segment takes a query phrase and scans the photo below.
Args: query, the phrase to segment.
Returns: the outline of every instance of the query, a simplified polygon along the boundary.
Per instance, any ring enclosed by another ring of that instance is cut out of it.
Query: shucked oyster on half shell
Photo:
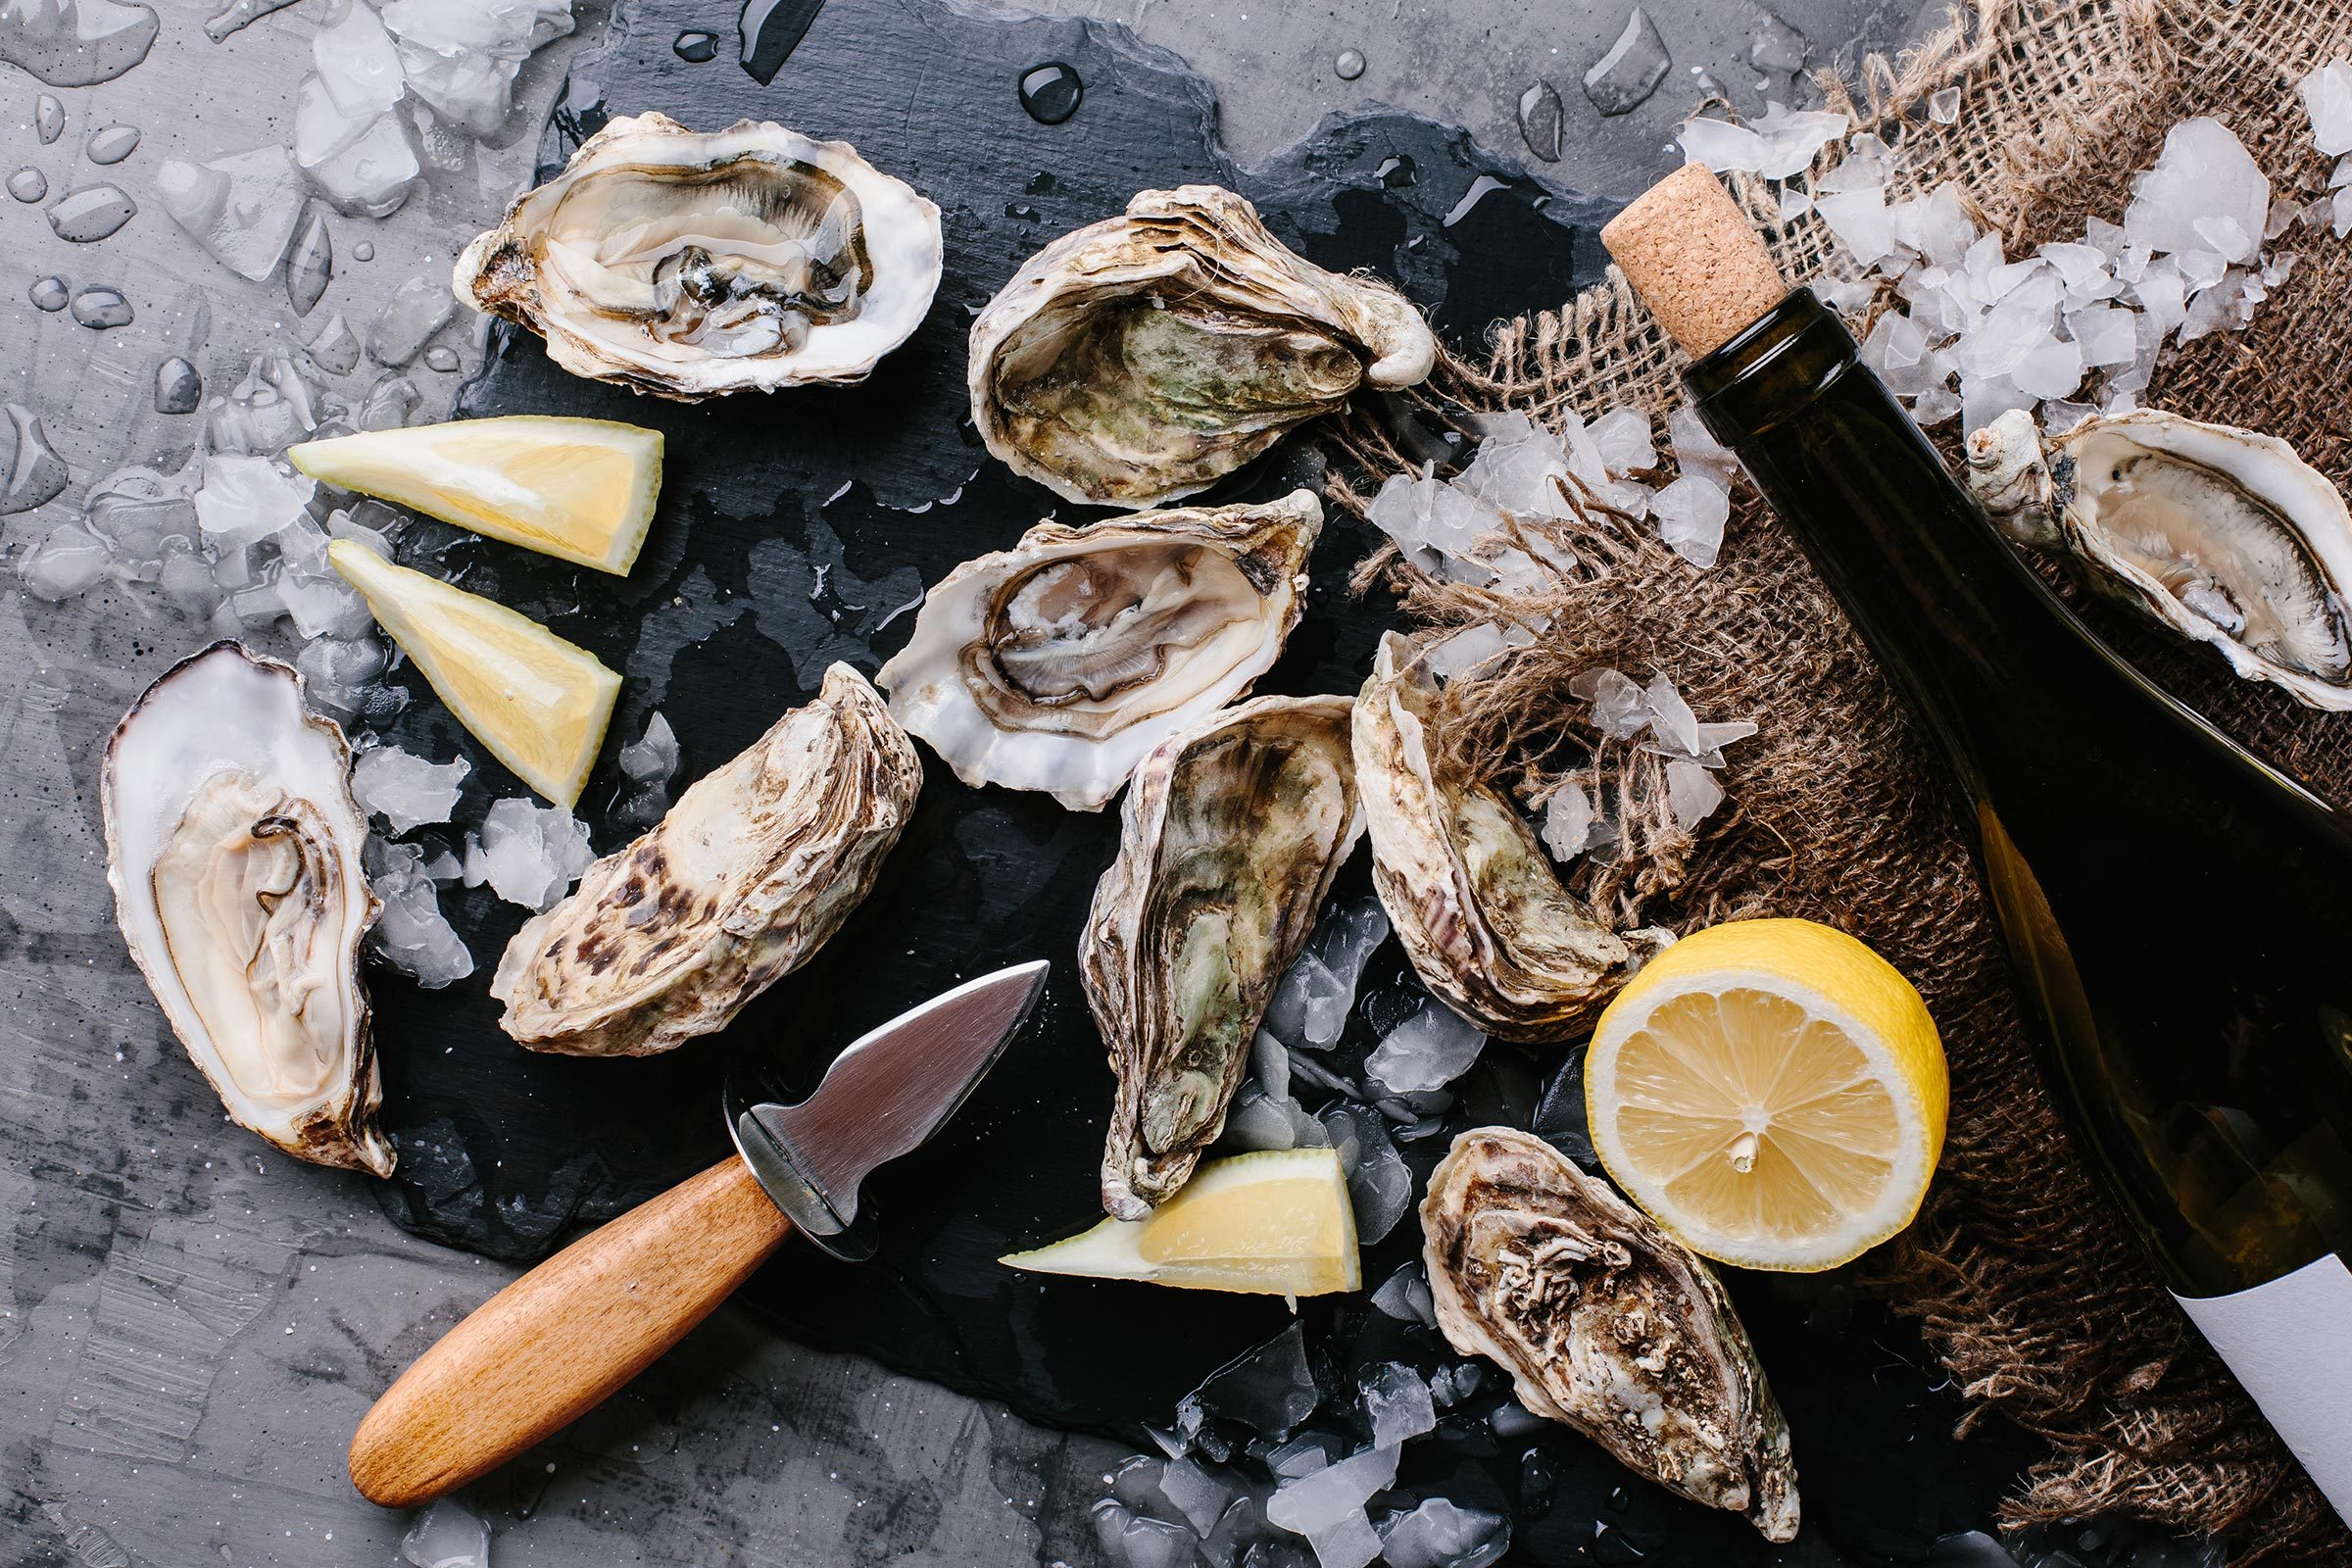
[[[1511,1373],[1517,1399],[1530,1410],[1584,1432],[1630,1468],[1697,1502],[1746,1514],[1769,1541],[1788,1542],[1798,1532],[1799,1506],[1788,1431],[1746,1334],[1714,1271],[1608,1187],[1538,1138],[1505,1126],[1463,1132],[1432,1174],[1421,1207],[1425,1260],[1438,1325],[1457,1352],[1487,1356]]]
[[[649,112],[613,120],[580,146],[560,175],[516,200],[500,224],[469,244],[454,266],[453,286],[460,300],[541,332],[556,363],[572,372],[680,401],[738,390],[860,379],[927,315],[943,271],[940,210],[906,183],[874,169],[847,143],[816,141],[772,122],[745,121],[707,135]]]
[[[1201,1153],[1219,1136],[1273,989],[1312,930],[1323,897],[1362,830],[1348,738],[1348,698],[1254,698],[1162,743],[1139,766],[1124,805],[1119,853],[1099,883],[1080,948],[1081,971],[1091,1010],[1109,1052],[1118,1087],[1101,1176],[1103,1206],[1114,1217],[1139,1219],[1185,1185]]]
[[[179,663],[150,686],[116,727],[107,748],[101,783],[109,875],[125,943],[176,1034],[234,1120],[292,1155],[317,1163],[390,1175],[395,1153],[375,1124],[381,1085],[358,965],[360,943],[380,909],[361,867],[368,827],[350,790],[350,750],[338,725],[306,710],[300,676],[289,666],[221,641]]]
[[[901,724],[925,741],[964,783],[1050,792],[1065,807],[1092,811],[1110,800],[1152,746],[1238,699],[1274,662],[1301,612],[1305,564],[1322,520],[1321,503],[1303,488],[1272,504],[1171,510],[1111,518],[1081,528],[1041,522],[1012,548],[962,564],[928,592],[908,643],[877,676]]]
[[[1655,927],[1619,931],[1561,883],[1534,833],[1508,799],[1480,782],[1456,776],[1430,735],[1443,696],[1408,640],[1389,632],[1377,652],[1373,671],[1355,702],[1351,736],[1373,851],[1375,885],[1403,948],[1426,986],[1489,1036],[1523,1043],[1559,1042],[1585,1027],[1645,958],[1673,941],[1672,933]]]
[[[1973,433],[1969,445],[1969,484],[1996,521],[2024,544],[2072,553],[2091,585],[2222,653],[2239,677],[2277,683],[2309,707],[2352,710],[2352,621],[2344,599],[2352,584],[2352,514],[2335,487],[2278,438],[2146,409],[2117,416],[2088,418],[2044,444],[2029,413],[2013,412]]]
[[[1436,339],[1417,310],[1396,289],[1371,277],[1328,273],[1275,240],[1248,200],[1214,185],[1137,193],[1124,214],[1065,234],[1029,260],[971,324],[968,373],[973,417],[992,454],[1072,501],[1149,507],[1194,493],[1266,450],[1291,428],[1341,406],[1360,386],[1397,388],[1426,379],[1436,360]]]
[[[819,950],[863,898],[913,810],[922,769],[911,745],[861,673],[838,662],[827,669],[817,700],[783,715],[750,748],[686,790],[657,826],[620,851],[592,864],[571,895],[523,925],[504,952],[490,993],[505,1004],[501,1028],[531,1050],[578,1055],[646,1055],[722,1028],[748,1002]]]

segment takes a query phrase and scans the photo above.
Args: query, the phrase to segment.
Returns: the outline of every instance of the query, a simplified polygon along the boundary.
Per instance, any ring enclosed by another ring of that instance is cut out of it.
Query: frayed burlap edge
[[[1531,797],[1556,785],[1553,758],[1594,738],[1572,730],[1566,680],[1596,664],[1672,675],[1704,719],[1755,717],[1764,732],[1733,749],[1725,775],[1736,808],[1696,846],[1653,813],[1625,869],[1580,872],[1580,891],[1623,914],[1644,910],[1684,928],[1760,911],[1812,915],[1863,935],[1921,986],[1943,1031],[1955,1080],[1950,1133],[1938,1181],[1916,1226],[1877,1259],[1872,1284],[1922,1329],[1979,1411],[1997,1411],[2050,1444],[2003,1513],[2017,1525],[2118,1511],[2182,1530],[2229,1534],[2238,1561],[2352,1563],[2352,1538],[2170,1299],[2070,1145],[2033,1053],[1953,798],[1860,642],[1790,538],[1742,486],[1721,562],[1702,573],[1597,507],[1556,531],[1577,562],[1541,594],[1508,602],[1418,573],[1385,549],[1358,575],[1396,590],[1407,612],[1438,626],[1500,616],[1542,627],[1538,640],[1460,683],[1451,742]],[[2352,12],[2328,0],[1978,0],[1919,52],[1821,84],[1831,103],[1897,147],[1905,162],[1890,202],[1951,179],[2015,256],[2124,212],[2131,174],[2153,164],[2168,126],[2194,114],[2222,118],[2293,200],[2316,199],[2327,177],[2290,85],[2321,62],[2352,53]],[[1351,416],[1340,439],[1367,483],[1421,464],[1431,424],[1512,408],[1542,417],[1675,405],[1683,361],[1615,273],[1563,308],[1499,327],[1484,365],[1449,354],[1418,399]],[[2280,434],[2340,484],[2352,483],[2352,446],[2339,358],[2352,306],[2352,249],[2302,230],[2297,271],[2242,334],[2216,334],[2173,352],[2146,402]],[[2084,605],[2105,635],[2235,735],[2294,767],[2336,803],[2352,806],[2352,718],[2309,712],[2119,613]],[[1853,275],[1816,216],[1782,220],[1775,192],[1746,178],[1734,185],[1793,279]],[[1931,94],[1960,90],[1958,122],[1938,124],[1925,112]],[[1645,786],[1620,769],[1603,779],[1639,804]],[[1360,510],[1365,494],[1341,480],[1338,497]]]

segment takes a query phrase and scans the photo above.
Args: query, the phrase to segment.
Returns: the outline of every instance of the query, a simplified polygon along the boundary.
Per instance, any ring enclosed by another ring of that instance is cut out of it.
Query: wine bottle
[[[1703,422],[1735,454],[1805,551],[1949,763],[1974,812],[1977,858],[2075,1130],[2175,1296],[2341,1514],[2352,1519],[2352,823],[2166,694],[2093,634],[2015,554],[1858,354],[1839,317],[1803,288],[1788,293],[1768,253],[1713,175],[1691,165],[1634,204],[1603,235],[1639,292],[1694,358],[1685,379]]]

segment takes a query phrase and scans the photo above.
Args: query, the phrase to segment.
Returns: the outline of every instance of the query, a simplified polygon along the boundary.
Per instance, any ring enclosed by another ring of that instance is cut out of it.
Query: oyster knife
[[[874,1215],[858,1189],[872,1169],[920,1146],[945,1123],[1000,1055],[1042,993],[1048,965],[1038,960],[977,978],[899,1016],[845,1048],[808,1098],[791,1106],[762,1100],[755,1075],[730,1078],[724,1110],[740,1152],[575,1242],[500,1291],[417,1358],[371,1408],[355,1433],[348,1465],[357,1489],[379,1504],[413,1508],[466,1484],[541,1442],[618,1390],[710,1313],[797,1229],[834,1254],[858,1260],[873,1252]]]

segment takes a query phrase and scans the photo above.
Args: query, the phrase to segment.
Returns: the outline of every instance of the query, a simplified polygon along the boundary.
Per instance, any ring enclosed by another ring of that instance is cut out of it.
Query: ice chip
[[[1980,235],[1955,185],[1945,180],[1930,192],[1905,202],[1891,210],[1896,239],[1932,266],[1954,267]]]
[[[1438,1421],[1429,1385],[1415,1369],[1405,1363],[1391,1361],[1368,1367],[1359,1374],[1359,1400],[1375,1448],[1399,1446],[1435,1429]]]
[[[395,288],[368,333],[368,354],[379,365],[396,368],[408,365],[454,314],[455,304],[447,278],[410,277]]]
[[[480,139],[500,132],[511,106],[512,85],[523,60],[537,47],[573,30],[568,0],[390,0],[380,15],[394,40],[409,89],[440,116]]]
[[[1685,122],[1677,136],[1688,163],[1700,163],[1719,174],[1737,172],[1758,172],[1762,167],[1769,151],[1763,138],[1755,130],[1711,118],[1696,118]]]
[[[1665,766],[1669,808],[1678,825],[1687,831],[1692,830],[1723,802],[1725,793],[1710,771],[1690,760],[1672,760]]]
[[[2130,363],[2135,354],[2135,337],[2132,313],[2124,309],[2102,304],[2068,314],[2065,320],[2086,366],[2101,368]]]
[[[1204,1538],[1212,1532],[1235,1497],[1237,1489],[1214,1477],[1195,1459],[1182,1457],[1170,1460],[1158,1479],[1161,1493],[1191,1526],[1195,1534]]]
[[[1266,1505],[1266,1518],[1276,1526],[1309,1537],[1352,1515],[1360,1516],[1369,1500],[1396,1481],[1399,1449],[1372,1447],[1284,1483]]]
[[[1870,266],[1897,249],[1896,216],[1886,206],[1884,188],[1874,186],[1858,190],[1818,195],[1814,209],[1859,265]]]
[[[241,275],[258,282],[270,277],[285,255],[306,200],[301,172],[285,147],[272,144],[216,158],[199,165],[172,158],[159,164],[154,176],[157,196],[172,218],[211,255]]]
[[[203,481],[194,496],[195,516],[208,542],[218,545],[248,545],[275,535],[302,516],[316,490],[315,481],[267,457],[215,454],[204,461]]]
[[[485,1522],[458,1499],[445,1497],[428,1506],[401,1541],[401,1553],[414,1568],[490,1568],[490,1536]]]
[[[2040,399],[2061,399],[2069,397],[2080,387],[2085,371],[2082,348],[2074,342],[2046,339],[2021,359],[2010,370],[2010,377],[2021,390]]]
[[[650,715],[642,739],[620,747],[616,760],[623,773],[632,780],[642,782],[666,780],[673,775],[679,763],[680,754],[675,734],[665,717],[657,710]]]
[[[1962,104],[1962,90],[1956,86],[1934,91],[1929,97],[1929,114],[1932,122],[1940,124],[1956,124],[1959,121]]]
[[[2179,252],[2212,245],[2212,241],[2198,230],[2200,220],[2230,220],[2246,244],[2243,252],[2221,252],[2228,261],[2245,260],[2266,222],[2271,197],[2270,181],[2236,135],[2218,120],[2202,116],[2180,122],[2170,130],[2155,168],[2137,178],[2123,223],[2127,240],[2158,252]]]
[[[2325,156],[2352,153],[2352,59],[2328,62],[2305,76],[2296,88],[2311,121],[2315,143]]]
[[[1294,1321],[1276,1336],[1209,1376],[1194,1393],[1203,1409],[1222,1418],[1238,1421],[1274,1441],[1284,1440],[1311,1415],[1321,1396],[1308,1362],[1301,1325]]]
[[[1659,523],[1661,541],[1696,567],[1711,567],[1718,558],[1729,514],[1729,498],[1725,490],[1708,478],[1687,474],[1659,490],[1651,506]]]
[[[1413,1195],[1413,1176],[1391,1141],[1384,1118],[1372,1108],[1342,1102],[1326,1107],[1319,1117],[1347,1170],[1359,1244],[1370,1247],[1389,1235],[1410,1206]]]
[[[1502,627],[1490,620],[1468,625],[1429,646],[1422,655],[1423,662],[1431,671],[1442,679],[1448,680],[1506,652],[1511,645]],[[1532,640],[1532,635],[1521,626],[1521,642]]]
[[[1591,798],[1580,784],[1570,781],[1563,784],[1545,800],[1540,835],[1546,849],[1556,860],[1565,863],[1581,854],[1591,842],[1594,813]]]
[[[1843,135],[1850,126],[1846,117],[1838,113],[1793,111],[1778,101],[1768,102],[1763,117],[1753,124],[1762,146],[1755,172],[1767,178],[1784,179],[1806,171],[1823,148]]]
[[[1702,476],[1714,479],[1726,492],[1731,488],[1739,469],[1738,459],[1715,439],[1693,408],[1685,403],[1676,407],[1668,416],[1669,438],[1679,472],[1684,476]]]
[[[391,109],[404,94],[404,79],[394,44],[373,8],[364,0],[345,0],[327,12],[327,21],[313,37],[313,58],[317,75],[341,114],[368,120]]]
[[[1591,425],[1591,433],[1608,472],[1618,475],[1652,467],[1657,463],[1650,416],[1644,410],[1621,407],[1606,414]]]
[[[501,899],[543,912],[566,892],[592,859],[587,828],[562,807],[537,808],[521,797],[494,802],[483,821],[478,842],[482,875]],[[469,863],[467,877],[470,886],[475,880]]]
[[[463,757],[439,765],[392,744],[362,753],[353,770],[353,789],[363,808],[385,818],[395,834],[404,834],[419,824],[449,822],[471,765]]]
[[[1487,1043],[1478,1029],[1437,1000],[1431,998],[1385,1036],[1366,1058],[1367,1075],[1393,1094],[1438,1089],[1457,1078],[1475,1062]]]
[[[1287,1094],[1272,1096],[1255,1084],[1245,1083],[1229,1108],[1220,1142],[1222,1146],[1246,1152],[1293,1149],[1298,1146],[1295,1112],[1303,1111]],[[1258,1040],[1272,1039],[1261,1032]]]
[[[1263,1017],[1262,1027],[1288,1045],[1319,1050],[1334,1044],[1343,1032],[1352,1000],[1351,990],[1312,953],[1301,953],[1279,982]]]
[[[469,952],[439,909],[434,862],[428,862],[421,848],[416,845],[388,844],[371,836],[365,855],[370,885],[383,907],[369,938],[376,954],[413,977],[425,989],[438,989],[469,975],[474,967]]]
[[[1382,1523],[1383,1558],[1390,1568],[1488,1568],[1508,1553],[1511,1541],[1510,1521],[1504,1514],[1459,1507],[1445,1497],[1429,1497],[1411,1511],[1393,1514]]]
[[[1694,756],[1699,751],[1697,719],[1689,705],[1668,677],[1661,673],[1653,676],[1644,690],[1644,703],[1651,716],[1653,732],[1663,744],[1685,757]]]

